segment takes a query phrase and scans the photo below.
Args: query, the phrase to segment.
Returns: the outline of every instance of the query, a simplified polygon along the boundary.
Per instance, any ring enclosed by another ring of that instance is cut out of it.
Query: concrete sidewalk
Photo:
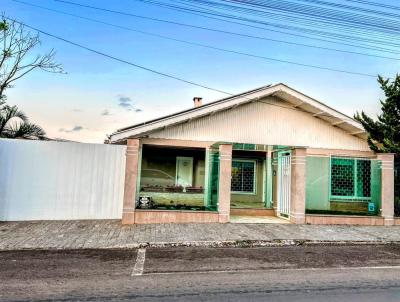
[[[124,248],[178,246],[272,246],[302,244],[331,244],[400,243],[400,226],[385,227],[381,226],[344,226],[276,224],[173,224],[131,225],[121,225],[120,220],[106,220],[92,221],[48,221],[26,222],[0,222],[0,250],[43,249],[87,249]]]

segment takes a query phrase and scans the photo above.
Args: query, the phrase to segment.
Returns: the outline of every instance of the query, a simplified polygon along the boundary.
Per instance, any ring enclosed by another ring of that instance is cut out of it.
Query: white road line
[[[146,249],[142,248],[140,249],[138,249],[137,254],[136,261],[132,271],[131,276],[139,276],[143,274],[145,259],[146,253]]]
[[[268,272],[291,271],[318,271],[341,270],[366,270],[371,269],[375,270],[380,269],[396,269],[394,270],[400,269],[400,266],[372,266],[370,267],[366,266],[364,267],[342,267],[320,268],[293,268],[271,269],[247,270],[246,269],[242,270],[214,270],[198,271],[164,272],[159,272],[147,273],[144,275],[169,275],[192,274],[213,274],[234,273],[232,274],[239,273],[247,273]]]

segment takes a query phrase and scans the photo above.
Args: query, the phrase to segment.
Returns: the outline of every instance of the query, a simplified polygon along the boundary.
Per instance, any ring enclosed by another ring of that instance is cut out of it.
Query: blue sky
[[[57,61],[62,63],[67,75],[34,72],[16,83],[15,88],[8,90],[8,103],[16,104],[28,114],[32,120],[44,127],[50,137],[57,137],[86,142],[102,142],[106,136],[118,128],[191,107],[193,96],[201,96],[206,103],[225,96],[224,95],[155,75],[108,59],[41,34],[42,44],[38,53],[54,48],[57,52]],[[11,17],[48,32],[144,66],[233,93],[237,93],[271,83],[283,82],[349,115],[362,109],[371,114],[377,113],[379,109],[378,99],[382,96],[376,79],[307,68],[275,62],[271,62],[192,46],[106,26],[28,6],[8,0],[1,0],[1,10]],[[24,0],[31,3],[137,29],[205,44],[282,59],[355,71],[392,77],[399,69],[399,61],[381,59],[307,48],[232,36],[149,21],[77,7],[49,0]],[[313,44],[313,41],[275,34],[270,32],[242,27],[165,9],[131,0],[112,1],[96,0],[79,0],[78,2],[105,8],[199,25],[287,40]],[[318,43],[330,47],[335,45]],[[395,4],[395,0],[385,2]]]

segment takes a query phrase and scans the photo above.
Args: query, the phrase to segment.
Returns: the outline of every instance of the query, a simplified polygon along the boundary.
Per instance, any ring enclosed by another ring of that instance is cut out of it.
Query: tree
[[[54,61],[55,52],[52,50],[46,54],[39,54],[32,56],[32,50],[40,44],[39,34],[32,35],[22,24],[12,20],[8,22],[9,18],[2,16],[2,21],[0,21],[0,45],[2,45],[2,50],[0,54],[0,137],[7,138],[45,139],[45,132],[40,126],[30,123],[26,115],[16,106],[10,106],[5,103],[6,97],[6,90],[13,87],[15,82],[29,73],[37,69],[49,72],[59,73],[63,72],[62,66]]]
[[[49,72],[59,73],[63,72],[62,66],[54,61],[55,51],[53,50],[45,54],[39,54],[35,56],[32,56],[31,51],[40,44],[39,34],[32,35],[22,24],[12,20],[8,22],[9,18],[2,16],[2,21],[0,21],[0,45],[2,45],[2,50],[0,54],[0,101],[5,101],[6,98],[5,91],[10,88],[14,87],[14,82],[36,69],[38,69]]]
[[[355,119],[361,123],[368,134],[368,142],[371,149],[377,152],[395,153],[395,214],[400,216],[400,75],[397,74],[394,80],[384,79],[379,76],[378,81],[385,96],[385,100],[380,100],[382,113],[378,115],[376,121],[363,112],[360,113],[356,112]]]
[[[0,103],[0,138],[5,138],[42,139],[46,139],[45,135],[45,131],[39,126],[29,122],[29,121],[25,114],[16,107],[18,106],[9,106],[4,104],[4,101],[2,106]]]
[[[355,119],[360,122],[368,134],[368,142],[371,149],[376,152],[396,153],[396,157],[400,157],[400,75],[396,75],[395,79],[391,81],[378,76],[378,81],[385,96],[385,100],[381,100],[381,114],[377,115],[377,119],[372,118],[362,111],[355,114]]]

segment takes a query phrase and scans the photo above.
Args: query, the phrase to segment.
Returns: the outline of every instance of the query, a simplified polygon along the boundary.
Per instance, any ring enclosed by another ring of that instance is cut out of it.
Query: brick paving
[[[232,223],[224,224],[160,224],[138,225],[121,225],[120,220],[92,220],[90,221],[46,221],[24,222],[0,222],[0,250],[41,249],[85,249],[108,248],[134,248],[142,246],[195,245],[219,245],[233,243],[257,242],[261,245],[297,244],[301,242],[311,243],[322,242],[353,243],[400,243],[400,226],[385,227],[381,226],[347,226],[272,224],[236,224]]]

